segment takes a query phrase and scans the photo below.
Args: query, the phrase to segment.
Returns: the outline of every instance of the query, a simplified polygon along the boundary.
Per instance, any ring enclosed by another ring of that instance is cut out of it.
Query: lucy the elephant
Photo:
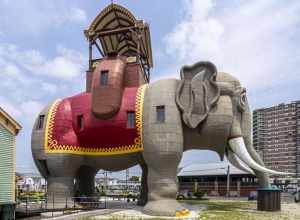
[[[184,66],[181,70],[181,79],[166,79],[147,85],[144,92],[142,116],[142,150],[125,154],[112,154],[108,156],[98,156],[62,153],[57,152],[47,153],[44,149],[46,125],[40,123],[41,116],[48,120],[50,107],[46,107],[40,114],[35,124],[32,135],[32,151],[35,162],[40,172],[48,180],[48,194],[58,197],[62,194],[73,196],[76,190],[87,196],[94,195],[94,178],[99,169],[111,171],[120,171],[138,164],[142,167],[142,186],[140,202],[144,207],[144,212],[153,215],[174,216],[176,211],[184,209],[175,199],[177,191],[177,169],[184,151],[192,149],[207,149],[217,152],[222,160],[225,154],[229,160],[238,168],[252,172],[258,177],[260,187],[269,187],[269,179],[267,173],[281,173],[267,169],[253,147],[251,133],[251,114],[246,97],[246,91],[241,85],[239,81],[230,74],[218,72],[213,64],[209,62],[199,62],[192,66]],[[64,106],[65,110],[69,112],[76,111],[70,106]],[[65,127],[64,137],[70,135],[70,131]],[[97,138],[102,138],[100,133]],[[67,118],[63,114],[61,118]],[[35,129],[41,125],[41,129]]]

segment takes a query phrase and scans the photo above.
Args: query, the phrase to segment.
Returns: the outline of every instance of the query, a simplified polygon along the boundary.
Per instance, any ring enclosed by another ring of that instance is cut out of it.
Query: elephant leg
[[[141,164],[142,172],[141,185],[140,194],[137,205],[142,206],[143,206],[147,203],[148,199],[148,189],[147,180],[148,172],[148,168],[146,164]]]
[[[72,198],[74,193],[74,177],[72,176],[49,176],[47,180],[47,208],[63,208],[72,206],[73,204]]]
[[[48,204],[47,204],[49,208],[59,208],[70,207],[74,205],[73,200],[74,193],[75,179],[76,173],[79,167],[82,162],[82,157],[75,155],[56,154],[54,155],[47,155],[47,166],[49,172],[47,178],[47,190]]]
[[[81,196],[85,196],[90,197],[94,196],[95,192],[95,176],[97,172],[97,169],[92,168],[88,166],[81,166],[78,171],[77,174],[76,179],[78,186],[79,193]]]
[[[176,201],[177,187],[177,169],[181,159],[183,151],[183,134],[181,114],[177,107],[175,100],[176,92],[178,86],[178,82],[172,80],[167,82],[163,81],[150,85],[146,90],[144,98],[142,136],[143,134],[143,145],[144,149],[142,154],[145,162],[148,168],[147,184],[148,186],[148,200],[143,210],[150,215],[167,216],[175,216],[177,211],[183,210],[183,207]],[[160,112],[164,114],[165,117],[160,118]]]
[[[156,153],[148,154],[146,162],[148,166],[148,176],[147,180],[148,186],[148,202],[144,208],[144,212],[151,215],[168,216],[175,216],[177,211],[182,211],[184,208],[177,202],[176,197],[177,192],[178,188],[177,183],[177,168],[180,161],[181,156],[177,154],[171,154],[168,152],[160,152]]]

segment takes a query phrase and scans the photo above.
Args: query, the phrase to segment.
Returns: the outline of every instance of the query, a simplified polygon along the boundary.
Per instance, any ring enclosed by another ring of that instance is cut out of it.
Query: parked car
[[[297,187],[293,186],[287,186],[285,189],[285,191],[291,194],[293,194],[297,192],[298,191]]]
[[[206,191],[200,190],[196,191],[198,192],[193,192],[185,190],[177,193],[177,198],[178,200],[185,199],[202,199],[202,198],[206,193]]]
[[[177,193],[177,199],[180,199],[178,200],[183,199],[190,199],[197,198],[193,196],[193,193],[188,191],[189,190],[183,190],[185,191],[181,191]]]
[[[248,200],[257,200],[257,191],[252,191],[249,193]]]

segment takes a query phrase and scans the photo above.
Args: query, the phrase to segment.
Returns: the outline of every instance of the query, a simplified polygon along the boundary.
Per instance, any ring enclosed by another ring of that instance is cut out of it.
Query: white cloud
[[[58,47],[57,49],[58,55],[51,60],[47,60],[42,64],[42,68],[46,69],[45,73],[56,77],[66,79],[70,79],[81,74],[82,67],[84,62],[83,55],[79,53],[76,51],[72,50],[62,47]]]
[[[13,117],[17,119],[17,120],[21,122],[25,122],[31,124],[33,123],[37,115],[42,109],[45,105],[37,101],[29,99],[20,103],[16,102],[13,100],[9,100],[1,96],[0,97],[0,107],[2,108]]]
[[[45,91],[51,93],[56,93],[58,88],[57,87],[56,85],[50,83],[44,82],[41,83],[41,88]]]
[[[1,76],[4,76],[11,79],[19,81],[26,84],[31,82],[31,80],[26,77],[22,72],[18,66],[13,63],[9,62],[7,62],[2,65],[0,64],[1,74],[4,74]]]
[[[20,50],[16,45],[12,44],[0,44],[0,59],[13,63],[36,75],[58,78],[68,80],[73,78],[77,76],[82,73],[83,66],[85,61],[84,56],[80,52],[60,46],[58,46],[56,51],[57,55],[51,58],[47,57],[37,50]]]
[[[256,91],[262,90],[274,86],[278,86],[285,85],[291,82],[300,81],[300,74],[298,74],[298,64],[300,61],[300,53],[294,47],[299,45],[298,41],[300,33],[299,27],[300,21],[300,1],[281,2],[277,1],[263,1],[257,0],[249,1],[243,0],[224,5],[225,8],[218,7],[218,1],[208,0],[199,1],[197,0],[184,0],[183,16],[178,24],[174,27],[173,31],[166,36],[165,40],[166,44],[166,53],[172,56],[179,69],[182,64],[189,64],[201,60],[210,60],[216,64],[219,70],[232,73],[239,78],[246,87]]]
[[[19,117],[23,114],[22,113],[18,107],[18,106],[5,99],[5,98],[0,96],[0,107],[2,108],[9,114],[13,117]]]
[[[32,35],[43,31],[50,27],[60,26],[68,23],[83,24],[86,22],[87,18],[86,12],[81,8],[77,6],[74,0],[70,5],[70,1],[64,0],[43,1],[37,0],[18,0],[17,4],[15,1],[6,0],[0,0],[0,28],[5,31],[11,32],[12,31],[18,32],[29,33]]]
[[[85,11],[83,9],[79,8],[70,8],[70,9],[67,15],[68,15],[67,18],[70,22],[75,22],[82,23],[86,21],[87,20],[87,16]]]
[[[29,122],[33,122],[35,119],[37,115],[42,109],[45,106],[39,102],[32,100],[31,100],[23,102],[20,106],[20,110],[22,111],[23,115],[28,121]]]
[[[7,64],[6,64],[2,70],[2,74],[6,74],[8,76],[13,78],[17,78],[20,77],[20,70],[16,65],[9,63]]]
[[[1,83],[0,90],[0,106],[6,110],[10,114],[23,124],[28,124],[32,125],[38,113],[47,102],[57,97],[58,87],[66,82],[59,82],[53,85],[52,81],[60,79],[69,80],[80,74],[83,66],[83,58],[81,54],[75,51],[62,47],[57,47],[57,55],[52,58],[47,57],[37,50],[20,50],[15,44],[6,44],[2,43],[0,46],[0,79]]]
[[[81,81],[77,80],[82,78],[84,74],[79,76],[82,72],[84,60],[82,54],[76,51],[68,49],[62,46],[57,47],[55,56],[50,58],[46,56],[39,51],[35,50],[21,50],[16,45],[0,43],[0,106],[4,108],[22,123],[28,124],[32,124],[37,114],[47,102],[57,98],[58,95],[62,96],[68,92],[74,91],[72,84],[69,86],[65,86],[67,80],[73,80],[73,81],[77,87],[80,85]],[[61,94],[57,94],[59,90]],[[64,80],[60,82],[61,78]]]
[[[53,38],[54,35],[60,37],[62,44],[67,45],[71,45],[75,44],[76,49],[82,48],[82,45],[74,43],[68,36],[72,33],[71,39],[76,31],[87,26],[87,15],[82,6],[84,1],[54,0],[49,1],[31,0],[19,0],[16,2],[9,0],[0,0],[0,107],[4,108],[11,115],[22,125],[23,129],[18,136],[17,147],[17,166],[19,168],[25,165],[27,170],[35,170],[32,160],[32,156],[30,152],[30,133],[34,122],[38,113],[50,102],[59,97],[64,97],[67,95],[73,95],[80,90],[84,81],[84,65],[88,65],[83,54],[73,49],[70,49],[65,46],[56,46],[52,43],[58,41]]]

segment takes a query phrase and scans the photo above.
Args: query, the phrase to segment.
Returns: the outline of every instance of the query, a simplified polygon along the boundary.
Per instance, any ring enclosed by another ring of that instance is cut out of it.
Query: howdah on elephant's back
[[[139,87],[135,87],[125,88],[123,92],[119,109],[115,115],[108,119],[97,119],[91,112],[92,98],[90,93],[82,93],[78,95],[60,100],[55,101],[50,107],[46,123],[45,142],[45,149],[46,153],[67,153],[83,155],[106,155],[127,153],[136,152],[143,150],[141,138],[142,126],[142,117],[144,93],[146,85]]]
[[[85,34],[90,43],[90,57],[89,68],[86,74],[86,92],[56,102],[50,107],[46,122],[44,148],[46,153],[65,153],[83,155],[105,155],[129,153],[141,151],[143,148],[141,139],[143,98],[146,86],[142,86],[149,82],[149,71],[152,66],[152,59],[149,29],[148,25],[142,21],[136,20],[134,16],[126,9],[116,4],[112,4],[100,13],[85,32]],[[93,58],[93,47],[97,48],[103,58]]]

